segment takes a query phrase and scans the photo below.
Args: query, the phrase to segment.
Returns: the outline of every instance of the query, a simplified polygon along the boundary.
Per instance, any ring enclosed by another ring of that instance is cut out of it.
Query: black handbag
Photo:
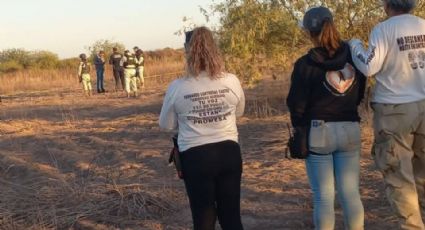
[[[173,143],[173,147],[171,151],[170,152],[169,161],[168,159],[169,164],[174,163],[175,169],[176,167],[177,174],[180,179],[183,179],[183,175],[181,163],[180,156],[180,154],[178,146],[177,136],[173,136],[172,139]]]
[[[293,131],[290,131],[290,137],[288,141],[287,145],[289,152],[290,157],[294,159],[305,159],[308,157],[309,153],[308,138],[309,140],[309,127],[307,126],[301,126],[293,128]]]

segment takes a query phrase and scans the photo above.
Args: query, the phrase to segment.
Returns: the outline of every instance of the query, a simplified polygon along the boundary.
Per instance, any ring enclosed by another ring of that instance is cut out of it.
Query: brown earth
[[[191,218],[183,183],[177,179],[173,167],[167,165],[168,153],[171,145],[170,134],[159,131],[157,124],[164,88],[148,88],[138,99],[128,99],[119,93],[111,93],[85,98],[79,89],[18,94],[5,96],[0,107],[0,229],[191,229]],[[283,96],[286,90],[272,81],[248,92],[248,115],[239,120],[240,142],[243,150],[244,170],[242,185],[242,216],[246,230],[301,229],[313,229],[311,196],[303,162],[299,160],[287,160],[284,155],[284,148],[288,135],[287,127],[288,115],[285,111]],[[372,135],[370,124],[364,123],[361,169],[361,191],[366,213],[366,229],[395,229],[396,223],[384,194],[384,185],[380,174],[375,170],[370,154]],[[337,204],[337,229],[343,229],[341,208]]]

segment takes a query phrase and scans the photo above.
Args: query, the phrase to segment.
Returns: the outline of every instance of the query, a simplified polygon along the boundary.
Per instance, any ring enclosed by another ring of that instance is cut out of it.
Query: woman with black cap
[[[306,167],[309,180],[313,192],[314,214],[314,221],[315,229],[334,229],[335,225],[334,200],[336,188],[344,214],[345,229],[355,230],[364,229],[364,209],[359,194],[360,148],[361,144],[359,123],[360,119],[357,108],[363,97],[365,84],[365,77],[355,68],[352,60],[349,46],[342,41],[333,21],[333,17],[329,9],[322,7],[316,7],[307,11],[303,19],[302,26],[314,46],[306,55],[296,61],[292,75],[290,91],[286,101],[290,110],[292,126],[296,127],[305,127],[309,130],[308,139],[308,155],[306,159]]]
[[[240,188],[242,169],[241,151],[238,142],[238,133],[236,125],[236,117],[243,115],[245,103],[244,93],[237,77],[224,71],[224,64],[218,48],[213,38],[212,32],[205,27],[200,27],[186,34],[186,41],[185,45],[187,65],[187,76],[176,80],[169,86],[164,99],[159,122],[161,128],[169,130],[178,129],[178,146],[180,153],[183,177],[190,203],[195,230],[214,230],[217,217],[223,230],[242,230],[240,211]]]

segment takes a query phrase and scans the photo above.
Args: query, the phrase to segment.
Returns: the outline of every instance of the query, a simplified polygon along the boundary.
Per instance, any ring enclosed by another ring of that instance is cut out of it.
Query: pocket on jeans
[[[329,132],[328,127],[324,121],[320,120],[312,120],[310,129],[309,134],[309,150],[315,153],[322,154],[326,154],[330,153],[329,138],[330,133]]]
[[[372,148],[372,154],[374,158],[375,162],[376,165],[378,169],[384,172],[389,170],[394,169],[399,167],[399,159],[396,153],[394,140],[390,139],[386,140],[382,142],[376,143],[375,142]]]
[[[311,125],[309,135],[309,146],[316,148],[321,148],[325,147],[327,143],[326,138],[327,133],[326,126],[325,122],[320,120],[313,120],[312,122],[311,120]]]
[[[360,148],[361,144],[361,131],[360,126],[358,122],[352,122],[344,127],[346,135],[347,135],[347,148],[350,150]]]

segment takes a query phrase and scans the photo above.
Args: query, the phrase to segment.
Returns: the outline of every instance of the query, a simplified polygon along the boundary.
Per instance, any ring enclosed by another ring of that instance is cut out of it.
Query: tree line
[[[5,73],[11,73],[24,70],[39,69],[73,69],[77,68],[79,61],[78,54],[75,55],[75,58],[60,59],[58,55],[49,51],[30,51],[23,49],[7,49],[0,52],[0,74]],[[183,49],[164,48],[164,49],[143,52],[146,63],[153,62],[177,61],[184,62],[184,54]],[[108,57],[112,52],[113,47],[117,47],[121,53],[124,51],[125,47],[122,43],[109,40],[99,40],[85,48],[88,50],[89,60],[93,60],[96,54],[102,49]],[[126,48],[131,50],[132,48]]]
[[[76,60],[74,59],[66,59],[60,60],[57,54],[53,53],[49,51],[28,51],[24,49],[7,49],[0,52],[0,73],[7,73],[19,71],[26,69],[47,69],[68,68],[74,65]]]
[[[218,3],[214,1],[209,9],[201,9],[207,19],[214,15],[219,15],[220,26],[216,30],[220,46],[225,57],[228,70],[241,76],[245,82],[254,83],[263,75],[268,72],[281,72],[290,71],[294,61],[310,47],[310,42],[298,25],[302,18],[304,12],[311,7],[323,5],[333,10],[335,23],[341,34],[342,38],[347,40],[354,37],[367,41],[368,36],[373,27],[379,22],[385,19],[385,15],[381,1],[371,0],[295,0],[225,0]],[[418,5],[415,15],[425,17],[425,0],[418,0]]]

